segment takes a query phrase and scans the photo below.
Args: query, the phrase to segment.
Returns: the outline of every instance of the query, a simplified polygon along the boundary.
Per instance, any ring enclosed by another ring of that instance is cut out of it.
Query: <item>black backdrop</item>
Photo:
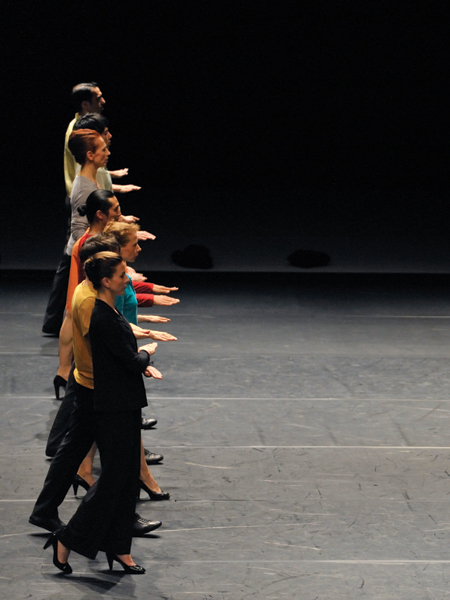
[[[152,228],[189,233],[296,232],[331,234],[338,227],[410,232],[414,236],[422,227],[446,229],[445,209],[448,198],[448,86],[449,62],[446,2],[407,3],[393,0],[226,1],[208,0],[150,0],[146,2],[48,3],[36,2],[3,3],[5,32],[2,70],[3,122],[1,141],[2,180],[10,186],[53,189],[44,208],[26,204],[32,218],[43,211],[51,223],[64,194],[62,170],[63,133],[72,115],[70,92],[72,85],[84,80],[98,80],[107,102],[105,109],[113,136],[111,168],[130,167],[129,181],[144,186],[137,199],[140,215],[156,224]],[[9,202],[9,211],[20,210],[20,202]],[[123,200],[132,206],[132,197]]]

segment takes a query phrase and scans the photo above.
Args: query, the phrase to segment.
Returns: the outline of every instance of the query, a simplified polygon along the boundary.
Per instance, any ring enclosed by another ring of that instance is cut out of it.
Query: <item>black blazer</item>
[[[146,393],[142,375],[149,363],[149,354],[144,351],[138,351],[136,339],[129,324],[123,316],[119,314],[107,304],[97,298],[92,314],[89,331],[89,336],[92,352],[94,380],[94,409],[99,412],[114,412],[134,410],[147,406]]]

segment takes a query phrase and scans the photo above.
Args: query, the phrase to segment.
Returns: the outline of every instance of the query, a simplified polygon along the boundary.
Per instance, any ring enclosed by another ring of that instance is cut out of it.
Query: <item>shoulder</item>
[[[93,237],[91,233],[90,232],[89,227],[86,232],[83,235],[77,242],[79,247],[78,249],[78,251],[81,247],[86,241],[88,239],[91,237]],[[75,250],[75,247],[74,248]]]
[[[96,291],[83,281],[83,282],[76,286],[74,291],[72,303],[82,307],[91,306],[91,311],[94,306],[97,295]]]
[[[80,190],[89,189],[95,190],[98,189],[97,185],[93,182],[87,178],[82,175],[77,175],[74,180],[73,187],[72,189]]]
[[[73,128],[79,117],[78,112],[73,119],[70,122],[67,128],[66,133],[66,139],[68,139],[73,130]]]
[[[74,259],[78,254],[80,243],[80,242],[82,238],[79,238],[75,243],[72,250],[72,259]]]
[[[116,321],[117,314],[115,310],[114,310],[103,301],[96,298],[93,313],[93,321],[101,323],[105,321],[112,324]]]

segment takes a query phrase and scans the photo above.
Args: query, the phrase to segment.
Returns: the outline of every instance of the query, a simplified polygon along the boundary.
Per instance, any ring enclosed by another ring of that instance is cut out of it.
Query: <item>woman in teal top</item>
[[[132,281],[128,274],[127,276],[128,280],[124,295],[116,297],[115,304],[116,309],[126,318],[129,323],[136,325],[138,325],[138,302]],[[122,258],[124,258],[122,254],[121,252]]]

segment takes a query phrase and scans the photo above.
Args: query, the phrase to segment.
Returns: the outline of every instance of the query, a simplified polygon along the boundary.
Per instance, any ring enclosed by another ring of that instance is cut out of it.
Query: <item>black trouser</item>
[[[73,374],[74,366],[72,365],[67,384],[63,400],[61,402],[48,437],[45,453],[47,457],[54,457],[56,454],[60,445],[69,429],[76,400],[75,381]]]
[[[58,334],[60,330],[63,321],[66,302],[71,260],[71,255],[64,254],[55,274],[43,322],[42,331],[49,334]]]
[[[97,413],[97,442],[101,458],[102,470],[98,481],[87,493],[77,511],[67,525],[58,533],[58,538],[64,546],[94,560],[99,549],[117,555],[129,554],[131,548],[132,528],[135,517],[136,500],[139,487],[140,455],[140,430],[141,414],[140,410],[111,413]]]
[[[52,461],[42,490],[33,509],[33,516],[51,519],[58,517],[58,507],[63,501],[72,483],[81,463],[86,456],[96,438],[96,415],[93,410],[93,399],[94,391],[79,385],[75,382],[75,391],[74,406],[71,416],[70,427]]]

